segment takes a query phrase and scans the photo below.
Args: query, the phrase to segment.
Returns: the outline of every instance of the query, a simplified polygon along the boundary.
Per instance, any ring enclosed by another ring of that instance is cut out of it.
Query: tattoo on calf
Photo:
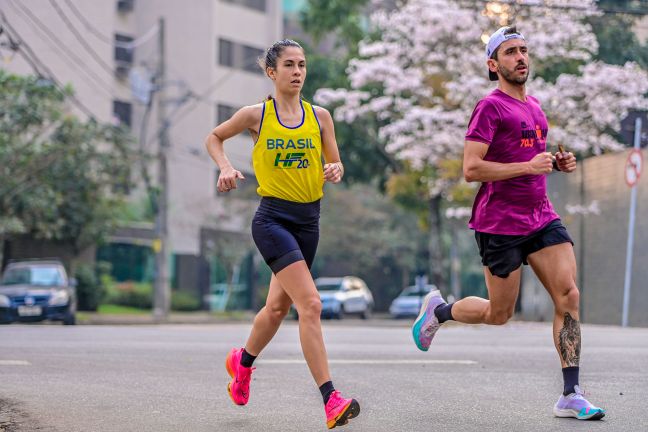
[[[580,324],[578,320],[573,319],[569,313],[565,313],[563,326],[559,333],[559,347],[562,358],[566,364],[567,367],[574,366],[578,366],[580,357],[581,343]]]

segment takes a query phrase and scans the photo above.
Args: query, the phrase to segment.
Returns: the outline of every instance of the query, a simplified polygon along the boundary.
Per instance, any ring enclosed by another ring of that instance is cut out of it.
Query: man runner
[[[529,56],[525,38],[513,27],[502,27],[491,35],[486,50],[490,81],[499,81],[498,88],[478,102],[470,120],[465,140],[463,175],[468,182],[478,181],[482,183],[475,200],[469,225],[474,230],[483,265],[489,298],[468,297],[447,305],[437,290],[427,295],[412,329],[415,342],[419,349],[427,351],[438,328],[448,319],[464,323],[503,325],[512,317],[519,292],[521,264],[529,264],[550,295],[554,304],[553,338],[561,362],[565,389],[552,410],[557,417],[574,417],[582,420],[603,418],[605,414],[603,409],[595,407],[585,399],[578,380],[581,343],[579,316],[579,291],[576,285],[576,264],[572,240],[553,208],[546,192],[546,175],[554,169],[569,173],[576,169],[576,159],[572,153],[560,151],[553,155],[546,151],[548,123],[538,101],[526,93],[525,84],[529,75]]]

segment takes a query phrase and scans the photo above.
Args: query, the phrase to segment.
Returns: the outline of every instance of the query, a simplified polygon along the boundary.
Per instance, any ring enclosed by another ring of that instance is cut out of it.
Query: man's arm
[[[540,153],[533,157],[530,161],[513,163],[502,163],[485,161],[484,158],[488,150],[488,145],[486,144],[474,141],[465,141],[463,167],[464,177],[467,182],[489,182],[508,179],[526,175],[541,175],[550,173],[552,170],[552,154],[547,152]]]

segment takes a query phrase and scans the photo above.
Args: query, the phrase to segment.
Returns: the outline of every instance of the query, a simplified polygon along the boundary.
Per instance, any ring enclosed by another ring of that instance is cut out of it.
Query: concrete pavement
[[[131,326],[64,326],[16,325],[0,327],[0,427],[12,432],[115,431],[309,431],[326,430],[321,399],[301,354],[296,322],[287,322],[257,362],[253,378],[251,402],[245,407],[233,406],[226,392],[228,377],[222,362],[229,348],[244,344],[250,324]],[[648,431],[647,399],[648,395],[648,329],[584,326],[581,382],[592,401],[608,409],[608,416],[599,423],[554,418],[550,411],[562,388],[558,359],[552,344],[550,324],[513,323],[500,327],[451,325],[441,329],[428,353],[421,353],[413,345],[406,322],[389,322],[373,325],[358,320],[326,323],[324,329],[334,385],[359,400],[363,409],[359,417],[341,431]]]

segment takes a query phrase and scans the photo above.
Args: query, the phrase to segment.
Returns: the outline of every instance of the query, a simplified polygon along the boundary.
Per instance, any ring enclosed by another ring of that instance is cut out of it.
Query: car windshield
[[[430,288],[424,287],[421,289],[415,287],[411,287],[404,290],[401,295],[403,297],[419,297],[424,296],[430,292]]]
[[[2,285],[15,285],[24,284],[42,286],[58,286],[63,285],[63,281],[62,276],[58,268],[54,267],[22,267],[20,268],[11,268],[7,270],[3,276],[2,281]]]
[[[409,291],[411,292],[403,293],[402,297],[420,297],[425,295],[429,292],[427,291]]]
[[[317,289],[320,291],[336,291],[340,290],[340,285],[339,283],[335,284],[325,283],[321,283],[323,284],[317,284]]]

